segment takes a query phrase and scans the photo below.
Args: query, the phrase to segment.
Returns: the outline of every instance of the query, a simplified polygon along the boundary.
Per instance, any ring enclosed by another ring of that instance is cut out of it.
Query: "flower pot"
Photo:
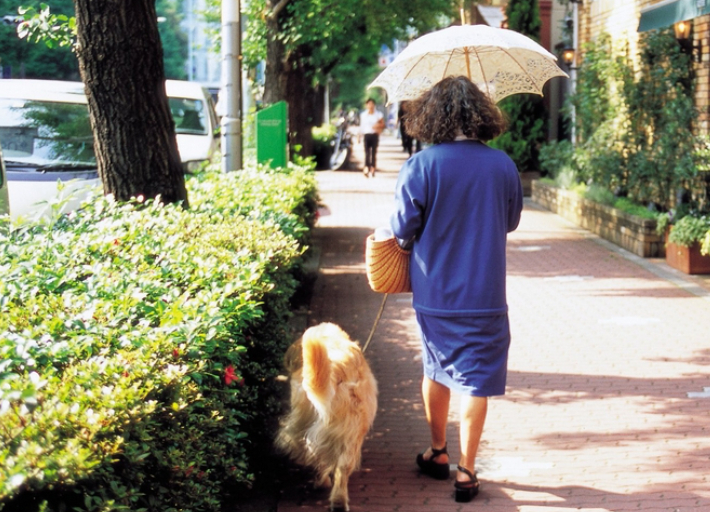
[[[328,170],[331,168],[330,164],[330,160],[333,153],[333,149],[330,145],[320,144],[314,144],[314,154],[316,165],[316,170]]]
[[[688,274],[710,274],[710,256],[705,256],[700,253],[700,244],[697,242],[690,247],[675,244],[667,241],[666,246],[666,261],[668,265],[681,271]]]

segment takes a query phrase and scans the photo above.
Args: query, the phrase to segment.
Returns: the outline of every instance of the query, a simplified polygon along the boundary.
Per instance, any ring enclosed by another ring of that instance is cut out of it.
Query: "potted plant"
[[[689,274],[710,274],[710,242],[701,247],[701,243],[710,237],[710,214],[704,214],[694,211],[674,220],[673,212],[658,215],[657,228],[659,233],[665,233],[666,239],[666,262],[672,267]]]
[[[318,170],[325,170],[330,169],[330,161],[333,150],[333,141],[337,132],[337,129],[333,124],[329,123],[313,128],[312,130],[313,146],[313,154],[315,158],[316,168]]]

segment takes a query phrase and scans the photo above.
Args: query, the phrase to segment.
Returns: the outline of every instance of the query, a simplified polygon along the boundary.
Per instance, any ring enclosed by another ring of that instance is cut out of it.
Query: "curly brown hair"
[[[405,129],[414,138],[424,142],[436,144],[455,140],[456,136],[462,134],[469,138],[474,138],[484,141],[491,140],[505,131],[506,123],[501,111],[480,89],[465,76],[452,76],[443,79],[417,99],[409,103]]]

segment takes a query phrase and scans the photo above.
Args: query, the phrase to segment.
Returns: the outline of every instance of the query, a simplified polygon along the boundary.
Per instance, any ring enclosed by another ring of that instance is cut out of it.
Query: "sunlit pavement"
[[[508,297],[512,334],[507,395],[492,399],[478,463],[482,492],[468,505],[453,502],[453,483],[437,481],[418,475],[413,458],[428,445],[428,434],[419,394],[421,376],[418,335],[409,294],[390,296],[367,355],[380,385],[378,418],[364,447],[362,469],[350,479],[351,508],[354,512],[487,510],[501,512],[585,512],[632,511],[707,512],[710,508],[710,289],[707,278],[689,278],[671,270],[660,260],[640,260],[528,202],[519,229],[508,237]],[[321,250],[320,268],[308,322],[334,321],[363,343],[367,338],[383,298],[368,288],[364,266],[364,239],[374,228],[387,224],[397,173],[406,156],[395,137],[382,137],[376,178],[364,178],[360,170],[318,172],[323,209],[315,236]],[[298,482],[284,490],[278,512],[326,510],[328,493]],[[459,453],[454,399],[448,445],[454,464]],[[354,156],[361,161],[363,151],[359,145]]]

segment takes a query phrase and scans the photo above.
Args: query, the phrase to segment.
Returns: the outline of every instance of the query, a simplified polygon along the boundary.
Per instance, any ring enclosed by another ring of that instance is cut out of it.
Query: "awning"
[[[493,6],[488,6],[476,5],[476,7],[481,16],[488,26],[499,28],[501,27],[505,17],[503,10],[499,7]]]
[[[646,31],[670,26],[678,22],[692,19],[702,15],[710,13],[710,0],[664,0],[656,4],[642,9],[639,23],[638,32],[642,32]]]

